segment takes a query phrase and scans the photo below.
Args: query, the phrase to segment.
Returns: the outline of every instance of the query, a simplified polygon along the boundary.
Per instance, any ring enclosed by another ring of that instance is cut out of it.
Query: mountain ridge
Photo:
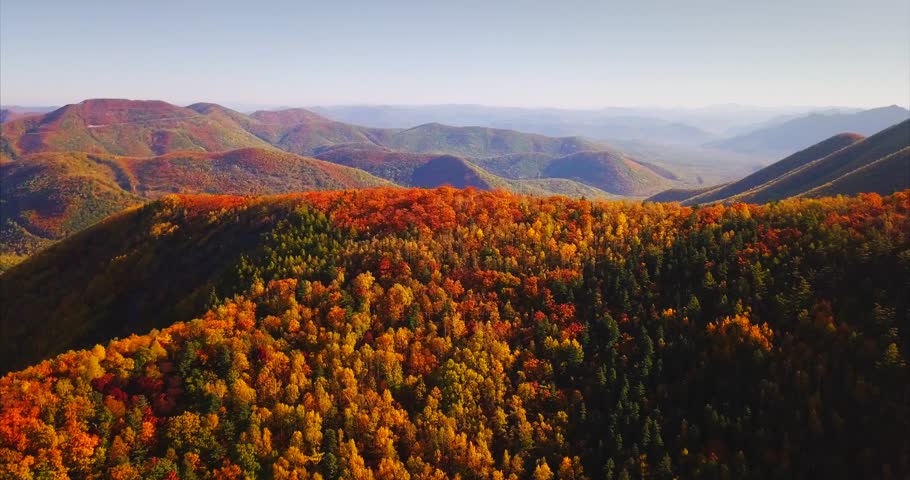
[[[886,194],[910,187],[910,163],[907,159],[907,152],[910,147],[910,120],[906,120],[867,137],[856,134],[839,134],[787,157],[756,172],[738,181],[692,192],[687,196],[684,190],[664,192],[650,198],[654,201],[676,200],[688,204],[736,201],[762,203],[794,196],[807,195],[825,185],[824,194],[871,192]],[[851,186],[843,192],[837,191],[838,185],[847,185]],[[887,175],[878,169],[885,169],[894,175]],[[849,178],[854,171],[861,176]]]

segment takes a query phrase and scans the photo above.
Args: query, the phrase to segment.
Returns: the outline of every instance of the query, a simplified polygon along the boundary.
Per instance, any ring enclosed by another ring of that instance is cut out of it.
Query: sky
[[[0,5],[0,103],[7,105],[60,105],[90,98],[159,99],[182,105],[203,101],[232,105],[459,104],[536,107],[593,108],[612,106],[697,107],[730,103],[758,106],[910,106],[910,1],[905,0],[621,1],[452,0],[392,1],[92,1],[1,0]]]

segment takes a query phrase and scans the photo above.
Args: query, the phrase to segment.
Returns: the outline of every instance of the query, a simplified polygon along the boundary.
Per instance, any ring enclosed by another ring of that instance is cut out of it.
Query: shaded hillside
[[[475,163],[489,171],[508,178],[525,179],[535,179],[543,177],[546,168],[557,156],[552,154],[542,153],[515,153],[498,156],[477,158],[473,159]]]
[[[0,378],[0,473],[1,477],[154,478],[246,477],[373,478],[636,478],[694,478],[848,478],[907,477],[910,467],[900,459],[908,450],[910,375],[907,360],[910,269],[910,190],[887,197],[792,199],[769,205],[711,206],[695,209],[675,204],[577,201],[445,188],[320,192],[273,197],[171,196],[101,223],[56,245],[0,276],[0,305],[0,368],[31,366]]]
[[[373,148],[363,148],[362,144],[355,147],[344,146],[324,148],[317,152],[316,157],[333,163],[360,169],[403,186],[413,186],[413,171],[439,155],[401,152],[396,152],[379,147]]]
[[[898,191],[908,188],[910,182],[910,146],[850,172],[834,180],[802,194],[807,197],[817,197],[837,195],[854,195],[872,190],[884,193]]]
[[[883,131],[796,169],[745,193],[734,197],[736,200],[760,203],[800,195],[841,177],[910,146],[910,119]],[[862,187],[863,191],[887,194],[894,191],[891,182],[884,184],[871,183]],[[901,189],[910,187],[910,175],[905,175],[896,179]]]
[[[271,149],[244,149],[219,153],[200,153],[184,152],[155,157],[121,157],[71,152],[30,154],[17,161],[0,164],[0,178],[3,184],[2,195],[2,253],[24,255],[63,237],[69,235],[129,206],[170,193],[203,193],[270,194],[319,189],[342,189],[387,186],[392,184],[363,171]]]
[[[411,185],[423,188],[431,188],[443,185],[459,188],[473,187],[483,190],[491,190],[493,186],[478,170],[459,157],[445,155],[432,158],[415,169],[411,178]]]
[[[101,219],[144,201],[139,195],[119,183],[117,175],[105,162],[99,161],[86,153],[44,153],[27,156],[25,161],[0,163],[0,214],[4,222],[0,226],[1,254],[25,255],[86,227]]]
[[[703,203],[708,203],[739,195],[782,176],[811,162],[817,160],[848,146],[860,141],[865,137],[857,134],[838,134],[820,143],[798,152],[768,166],[738,181],[710,189],[703,189],[691,192],[692,200]],[[680,197],[680,201],[686,199]]]
[[[3,333],[0,366],[20,368],[47,354],[85,346],[113,337],[165,326],[177,320],[200,313],[211,291],[213,279],[242,253],[256,246],[261,231],[275,223],[261,212],[235,208],[247,202],[241,198],[211,198],[202,196],[188,203],[171,196],[152,205],[119,214],[42,251],[0,276],[0,293],[3,298],[16,298],[16,302],[3,302],[0,318]],[[62,288],[65,284],[80,287],[48,296],[48,288]],[[221,207],[234,208],[230,217],[219,213]],[[29,323],[11,320],[29,318]],[[27,344],[16,339],[30,338]]]
[[[744,153],[772,152],[785,153],[800,150],[841,132],[854,132],[866,136],[874,134],[886,128],[910,118],[910,110],[893,105],[892,106],[873,109],[852,113],[817,113],[791,120],[743,135],[720,141],[711,143],[713,147]]]
[[[2,125],[3,135],[17,155],[39,152],[58,151],[75,151],[119,155],[148,156],[177,151],[221,151],[246,147],[266,148],[270,145],[245,130],[230,126],[189,109],[158,101],[144,101],[97,99],[66,106],[44,115],[7,122]]]
[[[686,204],[738,201],[762,203],[794,196],[808,195],[815,196],[871,192],[887,194],[910,187],[910,168],[903,168],[906,161],[906,151],[910,146],[910,119],[869,137],[864,138],[856,134],[840,134],[788,157],[738,181],[710,188],[697,190],[673,190],[650,197],[654,201],[681,201]]]
[[[319,160],[273,150],[242,149],[220,153],[175,153],[153,158],[123,158],[118,160],[139,183],[133,188],[148,198],[153,198],[169,193],[224,193],[257,195],[312,190],[325,190],[390,186],[390,183],[362,171]]]
[[[653,194],[663,190],[672,185],[672,181],[654,170],[629,158],[609,152],[581,152],[575,154],[555,159],[547,165],[544,171],[544,176],[572,179],[598,188],[610,193],[618,195],[640,196]]]

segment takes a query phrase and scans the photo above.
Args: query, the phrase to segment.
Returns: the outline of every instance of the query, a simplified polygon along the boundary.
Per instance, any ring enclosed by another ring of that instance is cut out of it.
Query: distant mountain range
[[[576,180],[603,192],[577,187],[570,182],[545,182],[552,187],[562,185],[555,192],[547,188],[542,192],[572,194],[576,190],[589,193],[640,196],[656,193],[679,179],[665,168],[643,164],[607,146],[579,137],[551,137],[508,130],[478,127],[452,127],[434,122],[407,129],[368,128],[335,121],[306,110],[259,111],[248,115],[213,104],[197,104],[181,107],[158,101],[137,101],[100,99],[63,107],[47,114],[3,123],[2,153],[11,160],[33,153],[73,151],[120,156],[152,157],[180,151],[217,152],[243,148],[278,149],[310,157],[322,151],[324,160],[342,164],[355,164],[354,152],[365,150],[384,151],[384,168],[369,170],[392,181],[402,181],[398,176],[384,173],[396,170],[395,161],[414,161],[390,152],[432,155],[453,155],[462,157],[463,162],[446,163],[460,172],[465,161],[471,163],[470,169],[481,167],[510,180],[535,180],[538,188],[542,179]],[[540,156],[548,164],[559,165],[558,158],[583,153],[602,152],[601,161],[589,163],[593,176],[554,167],[535,171],[533,175],[515,175],[497,166],[517,155]],[[491,179],[485,182],[475,182],[479,188],[492,186],[525,192],[531,183]],[[440,172],[440,179],[423,178],[431,186],[438,186],[458,172]],[[616,171],[614,163],[625,166]]]
[[[764,108],[735,105],[723,105],[701,108],[648,108],[618,107],[584,110],[548,108],[515,108],[468,105],[389,106],[379,105],[353,105],[347,106],[313,107],[313,111],[343,122],[385,128],[404,128],[423,123],[439,122],[452,125],[503,128],[554,136],[578,135],[610,142],[642,142],[654,145],[720,148],[725,150],[761,156],[785,154],[820,141],[836,133],[851,131],[868,135],[900,121],[896,119],[886,124],[876,123],[876,109],[834,129],[812,126],[820,119],[824,121],[853,115],[864,110],[842,107],[810,107]],[[756,142],[746,149],[732,140],[752,133],[773,128],[792,120],[803,120],[807,141],[801,145],[789,146],[781,150],[779,145]]]
[[[692,190],[672,189],[648,198],[653,201],[677,201],[687,204],[696,204],[737,201],[755,203],[763,203],[795,196],[814,197],[842,194],[849,195],[864,192],[887,194],[910,187],[910,120],[906,120],[868,137],[857,134],[839,134],[787,157],[738,181],[711,188]]]
[[[856,133],[863,135],[872,135],[890,126],[910,118],[910,111],[895,105],[850,113],[815,113],[756,130],[749,133],[707,144],[711,147],[743,153],[775,152],[781,154],[786,154],[803,149],[834,135],[845,132]]]
[[[592,109],[494,107],[480,105],[344,105],[315,107],[311,110],[339,121],[382,128],[406,128],[414,125],[436,122],[459,126],[476,126],[504,128],[550,135],[582,135],[597,139],[697,145],[713,139],[729,136],[729,131],[748,131],[787,115],[801,116],[818,109],[807,107],[767,108],[733,105],[721,105],[698,108],[613,107]]]
[[[0,123],[17,119],[29,116],[39,115],[56,109],[56,107],[34,107],[12,106],[3,106],[0,110]]]
[[[247,115],[213,104],[197,104],[181,107],[158,101],[142,101],[99,99],[66,106],[46,114],[3,123],[4,150],[11,156],[48,151],[78,151],[136,156],[158,155],[175,151],[220,151],[248,147],[275,147],[297,154],[312,154],[320,147],[347,144],[365,144],[418,153],[444,153],[480,156],[534,152],[563,155],[580,151],[601,149],[602,145],[577,137],[555,138],[500,129],[454,127],[438,124],[428,124],[406,129],[367,128],[335,121],[306,110],[260,111]]]

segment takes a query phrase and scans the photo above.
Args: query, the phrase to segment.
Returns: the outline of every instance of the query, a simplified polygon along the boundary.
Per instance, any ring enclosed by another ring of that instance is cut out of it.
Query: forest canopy
[[[254,209],[259,219],[256,246],[226,264],[200,316],[51,358],[0,379],[0,478],[389,478],[532,478],[536,479],[631,478],[905,478],[910,472],[910,372],[907,365],[910,274],[910,192],[812,200],[792,199],[761,206],[741,204],[694,207],[638,202],[596,202],[444,188],[317,192],[278,197],[169,196],[144,208],[147,241],[157,243],[190,230],[197,236]]]

